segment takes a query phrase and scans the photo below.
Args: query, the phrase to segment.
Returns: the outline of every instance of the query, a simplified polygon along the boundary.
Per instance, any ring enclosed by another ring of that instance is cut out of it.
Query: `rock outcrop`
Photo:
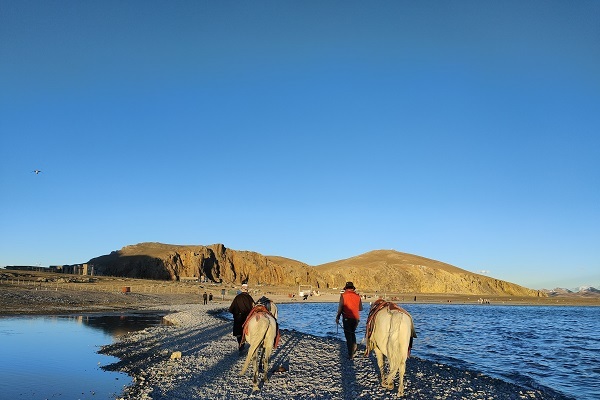
[[[195,245],[191,246],[154,243],[139,243],[88,261],[98,274],[139,278],[174,280],[203,277],[215,283],[238,284],[246,281],[253,285],[262,284],[282,286],[312,285],[315,289],[340,288],[350,279],[361,291],[397,293],[445,293],[485,295],[542,296],[547,294],[504,281],[466,271],[448,264],[418,256],[389,250],[377,250],[352,258],[316,266],[310,266],[298,261],[276,256],[265,256],[255,252],[232,250],[219,243],[207,246]]]
[[[136,245],[127,246],[118,251],[92,259],[88,263],[98,274],[139,278],[174,280],[204,277],[213,282],[239,284],[246,281],[255,285],[260,284],[292,286],[299,284],[310,284],[318,287],[322,279],[311,266],[279,257],[270,258],[255,252],[232,250],[221,244],[202,246],[171,245],[158,243],[141,243]]]

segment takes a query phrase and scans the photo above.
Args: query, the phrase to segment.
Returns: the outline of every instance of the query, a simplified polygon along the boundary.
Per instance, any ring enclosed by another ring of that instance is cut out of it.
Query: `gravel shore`
[[[235,338],[231,335],[231,323],[217,315],[225,309],[225,304],[200,305],[189,304],[160,307],[173,312],[164,318],[172,324],[153,327],[123,336],[115,343],[101,348],[102,353],[118,357],[120,361],[110,365],[105,369],[125,372],[133,376],[133,384],[125,389],[121,399],[187,399],[240,399],[249,398],[272,399],[386,399],[396,398],[398,379],[394,391],[381,388],[375,356],[358,356],[353,360],[346,360],[344,342],[335,339],[321,338],[282,328],[281,343],[271,356],[268,382],[259,384],[262,390],[252,393],[252,366],[243,377],[238,375],[245,357],[238,354]],[[405,399],[560,399],[537,390],[528,389],[474,372],[466,371],[413,357],[408,360],[405,378]],[[171,354],[176,351],[183,353],[181,359],[170,359]],[[276,371],[281,365],[285,372]]]
[[[101,352],[118,357],[120,361],[107,367],[107,369],[125,372],[133,377],[134,383],[125,389],[122,399],[237,399],[248,398],[275,399],[315,399],[396,398],[398,379],[393,392],[380,387],[378,368],[373,353],[367,358],[360,356],[349,362],[345,356],[345,343],[338,340],[316,337],[288,330],[283,326],[280,346],[274,351],[270,361],[269,382],[262,384],[259,392],[252,393],[251,369],[243,376],[239,376],[244,357],[238,356],[235,339],[231,334],[231,322],[216,315],[229,306],[230,298],[206,306],[198,304],[202,300],[198,294],[138,293],[136,285],[148,285],[147,281],[109,278],[97,278],[98,283],[79,283],[74,290],[54,290],[56,285],[52,283],[50,289],[38,285],[37,280],[18,285],[0,282],[0,315],[44,314],[125,310],[165,310],[171,313],[166,317],[173,325],[156,326],[118,338],[116,343],[103,348]],[[405,399],[565,399],[555,394],[521,387],[476,372],[463,370],[413,357],[408,360],[405,378]],[[544,301],[544,304],[598,304],[598,299],[561,298]],[[97,285],[132,286],[135,291],[129,294],[91,290]],[[279,295],[274,294],[274,288],[265,288],[269,292],[255,294],[255,299],[265,294],[277,303],[291,300],[283,289]],[[338,301],[340,295],[334,293],[306,300],[310,302]],[[446,302],[446,297],[420,296],[419,301]],[[11,279],[39,279],[31,274],[19,275],[12,272]],[[541,300],[511,299],[510,303],[536,304]],[[170,360],[173,351],[181,351],[182,359]],[[467,297],[455,297],[451,301],[473,302]],[[284,366],[285,372],[273,372],[280,366]],[[504,305],[507,299],[499,299]],[[420,345],[417,338],[415,348]]]

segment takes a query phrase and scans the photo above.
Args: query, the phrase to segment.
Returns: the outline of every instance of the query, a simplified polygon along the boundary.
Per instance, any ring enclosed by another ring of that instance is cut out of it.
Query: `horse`
[[[393,389],[395,376],[399,373],[399,386],[397,396],[400,397],[404,395],[404,377],[406,366],[406,360],[410,354],[412,343],[412,338],[416,337],[412,318],[408,312],[393,303],[379,300],[372,304],[367,321],[367,331],[365,335],[367,345],[365,356],[368,356],[370,349],[375,352],[379,369],[382,386],[388,389]],[[389,368],[387,376],[384,371],[384,356],[388,358]]]
[[[244,335],[242,342],[246,339],[250,346],[246,359],[240,372],[240,375],[244,375],[252,361],[254,370],[253,379],[253,391],[259,390],[258,384],[259,362],[261,358],[263,373],[263,382],[268,382],[268,364],[273,348],[278,345],[279,337],[279,331],[276,319],[267,309],[264,305],[258,304],[253,308],[245,322],[243,329]],[[275,304],[271,302],[271,307]]]
[[[272,315],[277,321],[278,318],[278,312],[276,304],[271,300],[268,298],[264,296],[262,296],[257,302],[256,304],[265,306],[265,307]]]

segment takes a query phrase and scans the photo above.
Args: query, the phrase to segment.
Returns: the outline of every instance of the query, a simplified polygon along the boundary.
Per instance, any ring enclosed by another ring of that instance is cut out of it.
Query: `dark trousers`
[[[344,334],[346,339],[348,352],[349,357],[352,357],[356,347],[356,337],[355,332],[359,321],[355,319],[343,318],[343,324]]]

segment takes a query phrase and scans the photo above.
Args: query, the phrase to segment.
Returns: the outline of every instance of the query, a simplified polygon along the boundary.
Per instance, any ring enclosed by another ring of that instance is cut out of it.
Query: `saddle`
[[[276,322],[276,336],[274,342],[275,349],[279,344],[280,340],[280,336],[279,325],[276,319],[271,313],[264,305],[259,304],[254,306],[248,315],[242,327],[243,333],[242,337],[241,344],[245,343],[245,338],[248,331],[248,322],[253,318],[259,319],[260,314],[267,314],[274,318]]]
[[[367,318],[366,327],[366,337],[367,345],[365,353],[367,357],[370,351],[369,340],[371,336],[375,326],[375,317],[378,312],[386,308],[389,311],[394,310],[399,311],[405,314],[410,317],[411,323],[411,337],[408,351],[409,357],[412,346],[413,338],[417,337],[412,319],[412,317],[406,310],[392,302],[387,302],[382,299],[378,299],[378,300],[374,302],[370,310]]]

